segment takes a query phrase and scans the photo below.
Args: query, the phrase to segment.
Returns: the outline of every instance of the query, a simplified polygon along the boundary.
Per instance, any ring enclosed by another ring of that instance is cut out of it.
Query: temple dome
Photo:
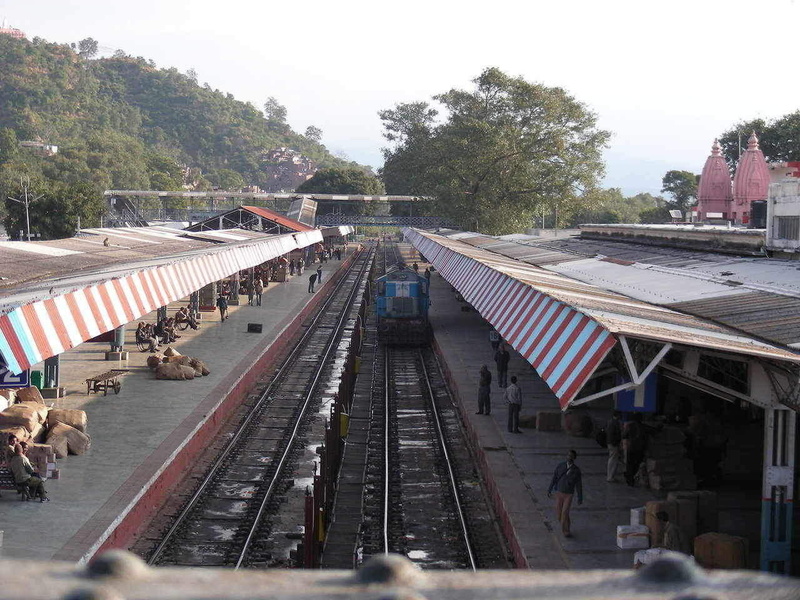
[[[697,198],[702,210],[702,204],[709,201],[724,202],[730,202],[733,197],[732,193],[730,173],[726,162],[721,152],[721,148],[717,139],[713,143],[711,155],[707,159],[703,169],[698,187]]]
[[[753,132],[748,141],[748,148],[742,155],[738,163],[734,179],[733,196],[736,204],[748,204],[754,201],[767,199],[770,177],[768,167],[762,151],[760,150],[755,132]]]

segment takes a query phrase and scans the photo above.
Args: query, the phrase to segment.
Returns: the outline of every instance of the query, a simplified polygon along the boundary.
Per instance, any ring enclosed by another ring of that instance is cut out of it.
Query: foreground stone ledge
[[[697,567],[692,559],[676,554],[668,555],[640,571],[606,571],[542,572],[518,570],[494,571],[421,571],[407,559],[397,556],[371,558],[359,571],[287,570],[252,570],[168,568],[152,568],[130,553],[114,550],[103,554],[87,566],[77,566],[73,563],[0,560],[0,599],[138,600],[230,598],[267,599],[404,599],[537,598],[548,599],[611,598],[735,600],[752,598],[781,600],[800,597],[800,579],[749,571],[707,571]]]

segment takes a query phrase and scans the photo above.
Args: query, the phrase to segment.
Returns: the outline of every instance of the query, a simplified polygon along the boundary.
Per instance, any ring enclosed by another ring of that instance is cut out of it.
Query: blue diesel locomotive
[[[419,345],[429,343],[430,329],[428,320],[429,298],[429,282],[427,278],[418,274],[411,268],[403,267],[391,270],[376,280],[376,304],[378,335],[379,340],[389,344],[406,345]]]

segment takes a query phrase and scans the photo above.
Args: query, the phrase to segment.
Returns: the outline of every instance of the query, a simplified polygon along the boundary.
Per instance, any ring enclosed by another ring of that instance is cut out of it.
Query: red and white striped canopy
[[[499,255],[495,261],[489,252],[471,247],[454,240],[406,228],[404,235],[439,272],[500,334],[506,342],[518,352],[532,365],[558,398],[562,409],[566,408],[615,344],[616,338],[598,322],[575,308],[540,291],[514,275],[512,261]]]
[[[70,292],[16,306],[0,316],[0,353],[9,371],[17,374],[49,357],[56,355],[100,334],[141,317],[157,308],[185,297],[210,283],[290,252],[323,241],[322,233],[318,230],[275,236],[269,236],[260,241],[242,243],[174,259],[154,267],[135,271],[123,276],[99,276],[93,285],[81,287]]]

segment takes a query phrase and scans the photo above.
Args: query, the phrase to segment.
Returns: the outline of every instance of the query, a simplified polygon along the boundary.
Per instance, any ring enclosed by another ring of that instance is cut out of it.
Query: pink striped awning
[[[597,321],[567,303],[556,299],[514,276],[514,261],[498,256],[497,265],[481,256],[487,252],[445,238],[407,229],[404,235],[439,272],[500,334],[506,341],[530,363],[559,399],[562,409],[566,408],[615,344],[616,338]]]
[[[0,353],[9,371],[17,374],[49,357],[56,355],[102,333],[141,317],[159,307],[187,296],[205,285],[287,253],[323,241],[321,231],[316,230],[268,237],[262,240],[232,245],[169,259],[156,266],[120,275],[98,276],[93,286],[77,286],[73,291],[23,303],[0,314]]]

